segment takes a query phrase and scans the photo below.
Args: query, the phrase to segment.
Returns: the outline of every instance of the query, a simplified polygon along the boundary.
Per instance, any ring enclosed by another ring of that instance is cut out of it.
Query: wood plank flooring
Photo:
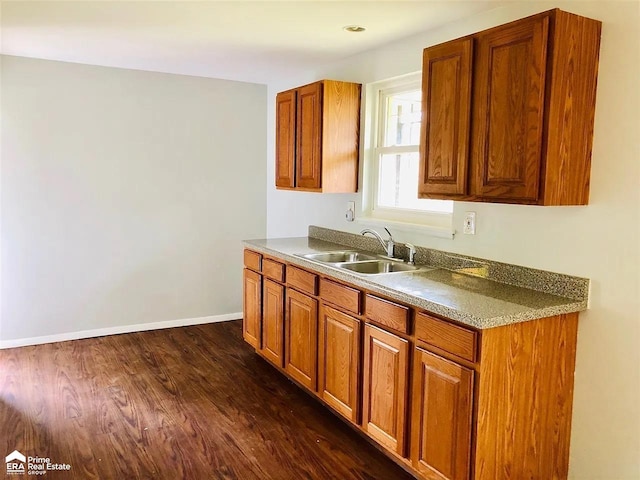
[[[28,456],[49,457],[52,462],[71,464],[71,471],[50,471],[39,477],[52,480],[131,479],[225,479],[258,480],[319,479],[407,480],[413,478],[378,451],[358,434],[261,359],[241,340],[241,321],[230,322],[105,337],[4,350],[0,350],[0,458],[16,450]],[[5,464],[0,464],[0,473],[5,474]],[[35,478],[25,475],[6,478]]]

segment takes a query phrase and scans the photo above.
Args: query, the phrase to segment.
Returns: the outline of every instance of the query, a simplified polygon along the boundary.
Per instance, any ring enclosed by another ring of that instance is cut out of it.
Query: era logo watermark
[[[7,475],[24,474],[25,472],[25,468],[26,458],[23,454],[16,450],[5,457],[6,469]]]
[[[6,469],[7,475],[44,475],[49,471],[67,471],[71,470],[71,465],[64,463],[53,463],[49,457],[27,456],[16,450],[5,457]]]

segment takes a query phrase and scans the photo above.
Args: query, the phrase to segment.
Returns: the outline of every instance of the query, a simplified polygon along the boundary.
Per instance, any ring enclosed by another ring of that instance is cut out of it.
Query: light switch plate
[[[476,225],[476,212],[466,212],[464,220],[463,233],[466,234],[475,235]]]

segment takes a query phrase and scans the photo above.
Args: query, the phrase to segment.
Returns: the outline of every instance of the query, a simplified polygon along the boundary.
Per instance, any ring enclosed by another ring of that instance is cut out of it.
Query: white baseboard
[[[34,337],[0,341],[0,349],[3,349],[57,342],[104,336],[117,334],[128,333],[195,325],[241,319],[243,315],[242,312],[227,314],[175,320],[119,326],[65,333],[61,334]]]

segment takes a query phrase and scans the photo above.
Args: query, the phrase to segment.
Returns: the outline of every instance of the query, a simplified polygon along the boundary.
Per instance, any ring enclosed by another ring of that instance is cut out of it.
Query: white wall
[[[454,241],[406,233],[397,236],[398,241],[411,241],[420,245],[517,264],[592,278],[591,308],[580,316],[570,467],[570,478],[584,480],[636,480],[640,478],[640,298],[640,141],[640,106],[638,90],[640,49],[639,20],[640,11],[638,2],[519,2],[347,59],[343,63],[308,72],[269,88],[267,183],[268,218],[267,231],[270,237],[306,235],[308,224],[353,231],[363,228],[343,220],[347,200],[355,200],[361,206],[361,195],[324,195],[279,191],[274,189],[274,96],[277,91],[322,78],[329,78],[366,83],[420,70],[422,48],[555,7],[600,20],[603,24],[591,184],[591,201],[588,207],[532,207],[454,202],[454,227],[461,232],[464,211],[477,211],[477,234],[473,236],[456,235]]]
[[[2,275],[0,337],[2,341],[119,326],[228,314],[241,312],[241,238],[265,237],[266,114],[266,87],[262,85],[3,56],[1,74],[1,249]]]

